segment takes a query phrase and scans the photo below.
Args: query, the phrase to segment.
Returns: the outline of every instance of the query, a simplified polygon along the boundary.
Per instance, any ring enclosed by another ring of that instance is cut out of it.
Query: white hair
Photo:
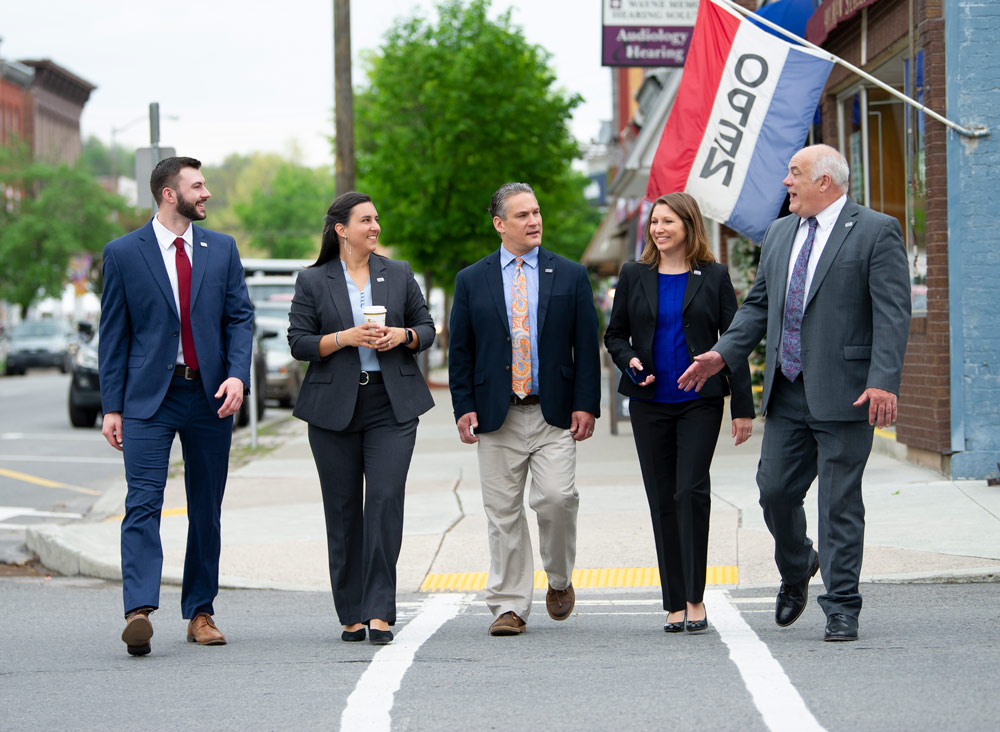
[[[834,148],[826,145],[816,145],[811,147],[814,151],[811,167],[812,181],[817,181],[824,175],[828,175],[835,186],[844,192],[848,192],[850,180],[850,173],[848,163],[842,154]]]

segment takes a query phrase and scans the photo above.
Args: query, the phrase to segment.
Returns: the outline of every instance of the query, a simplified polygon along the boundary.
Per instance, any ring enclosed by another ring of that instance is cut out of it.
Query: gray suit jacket
[[[344,430],[352,419],[358,394],[361,364],[357,347],[347,347],[322,358],[319,354],[319,341],[323,335],[354,327],[353,315],[343,269],[339,258],[298,273],[289,319],[288,338],[293,356],[310,364],[293,412],[294,416],[327,430]],[[392,327],[409,327],[417,333],[420,351],[428,348],[435,339],[435,328],[422,293],[407,262],[391,260],[374,254],[370,258],[370,273],[373,303],[387,307],[386,325]],[[435,402],[413,356],[415,352],[402,345],[377,355],[395,418],[400,423],[410,421],[431,408]]]
[[[828,421],[868,420],[868,404],[856,407],[852,404],[869,386],[898,394],[910,322],[910,276],[899,222],[893,217],[868,209],[848,199],[824,248],[807,295],[801,330],[802,346],[802,375],[809,412],[817,419]],[[765,235],[756,281],[727,331],[714,348],[730,365],[744,360],[766,332],[766,365],[762,409],[765,415],[779,358],[790,253],[800,219],[794,214],[775,221]]]

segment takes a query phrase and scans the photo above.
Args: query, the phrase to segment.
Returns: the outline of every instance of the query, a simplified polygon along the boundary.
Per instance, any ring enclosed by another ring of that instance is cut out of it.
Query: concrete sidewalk
[[[257,452],[248,451],[246,435],[237,434],[223,512],[222,586],[328,591],[325,533],[320,489],[303,422],[290,418],[268,425]],[[985,481],[957,481],[875,450],[864,475],[867,529],[862,580],[867,581],[981,580],[1000,578],[1000,488],[986,486]],[[447,389],[433,389],[436,407],[421,418],[407,489],[403,546],[398,565],[398,592],[418,592],[428,575],[482,573],[488,570],[487,528],[480,495],[476,449],[458,441]],[[618,436],[611,436],[607,417],[600,419],[594,437],[579,446],[577,476],[580,504],[577,569],[647,568],[655,566],[652,532],[629,422],[622,423]],[[758,419],[752,441],[734,448],[726,420],[712,470],[714,500],[708,565],[737,571],[710,574],[710,582],[738,582],[740,587],[777,585],[780,580],[772,559],[773,543],[758,507],[755,473],[764,423]],[[87,519],[78,523],[37,525],[28,531],[27,544],[45,566],[65,574],[120,579],[120,520],[125,492],[123,484],[103,497]],[[164,582],[180,584],[187,526],[182,475],[168,482],[161,528],[164,551]],[[814,489],[807,500],[810,533],[815,539],[816,499]],[[542,568],[534,535],[536,569]],[[595,585],[610,584],[607,575]]]

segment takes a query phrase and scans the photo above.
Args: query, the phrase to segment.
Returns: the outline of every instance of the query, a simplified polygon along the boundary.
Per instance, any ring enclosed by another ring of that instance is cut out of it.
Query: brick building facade
[[[1000,346],[995,290],[1000,268],[993,227],[983,227],[981,218],[989,209],[990,182],[986,172],[998,170],[996,135],[972,141],[906,106],[876,86],[838,65],[832,72],[823,97],[821,139],[843,151],[852,167],[851,198],[898,217],[905,233],[912,274],[914,309],[901,389],[897,441],[906,447],[907,457],[954,477],[985,477],[998,471],[1000,394],[996,364]],[[1000,28],[1000,13],[990,6],[965,0],[824,0],[811,20],[807,38],[962,125],[983,124],[995,128],[999,105],[983,92],[1000,80],[1000,58],[993,39]]]

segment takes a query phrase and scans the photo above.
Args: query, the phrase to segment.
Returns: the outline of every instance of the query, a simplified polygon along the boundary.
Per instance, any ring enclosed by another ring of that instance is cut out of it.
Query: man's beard
[[[204,220],[207,213],[199,212],[195,204],[183,198],[178,198],[176,209],[179,214],[191,220]]]

